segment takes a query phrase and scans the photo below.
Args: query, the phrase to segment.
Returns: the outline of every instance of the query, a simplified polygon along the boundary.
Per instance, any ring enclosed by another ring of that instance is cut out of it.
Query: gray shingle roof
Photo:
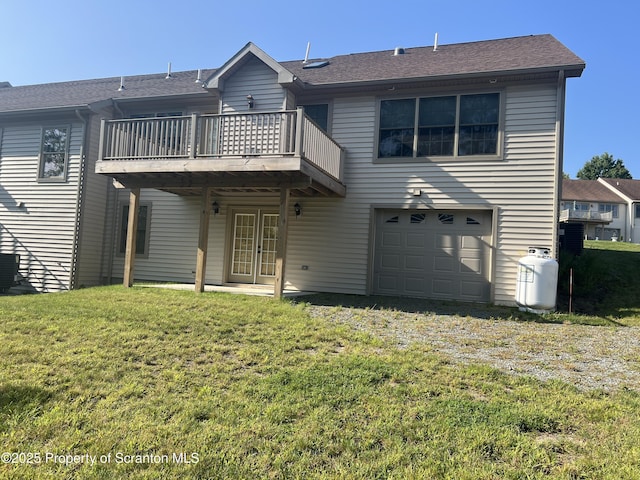
[[[304,69],[302,60],[279,63],[309,86],[315,86],[416,79],[443,78],[454,76],[489,74],[495,72],[519,72],[562,68],[569,69],[569,75],[580,75],[585,63],[551,35],[536,35],[468,43],[442,45],[434,52],[432,47],[407,48],[403,55],[393,56],[393,50],[336,56],[328,59],[328,65],[315,69]],[[120,77],[2,88],[0,90],[0,112],[7,112],[80,106],[111,99],[125,99],[195,94],[206,92],[195,81],[197,71],[172,73],[172,79],[165,79],[166,74],[157,74],[125,77],[126,90],[118,91]],[[203,80],[214,74],[215,70],[202,71]]]
[[[640,180],[626,179],[612,179],[604,178],[600,180],[602,180],[614,187],[614,188],[633,201],[640,201]]]
[[[587,180],[563,179],[562,186],[562,194],[561,196],[563,201],[577,201],[611,203],[626,203],[623,199],[608,188],[596,180]]]
[[[166,73],[124,77],[125,90],[118,91],[122,78],[118,77],[23,86],[0,88],[0,112],[6,112],[49,108],[82,106],[110,99],[120,100],[146,97],[165,96],[206,93],[201,84],[195,82],[197,71],[173,72],[171,78],[166,80]],[[213,70],[202,71],[202,79],[212,74]]]
[[[325,67],[314,69],[304,69],[301,61],[279,62],[305,82],[313,85],[409,79],[471,75],[559,68],[571,68],[571,75],[580,75],[586,63],[551,35],[545,34],[459,44],[439,45],[435,52],[432,47],[405,48],[404,55],[393,56],[393,50],[345,55],[328,58],[329,64]]]

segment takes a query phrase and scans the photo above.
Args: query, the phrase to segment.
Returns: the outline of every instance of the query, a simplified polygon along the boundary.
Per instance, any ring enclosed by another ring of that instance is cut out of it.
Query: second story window
[[[599,212],[602,213],[606,213],[611,212],[613,218],[619,218],[619,211],[618,207],[620,207],[616,204],[599,204]]]
[[[459,95],[391,100],[381,100],[380,105],[378,148],[378,158],[451,157],[461,157],[485,155],[495,156],[499,154],[500,104],[500,93],[489,93],[487,94]]]
[[[321,128],[326,132],[328,132],[328,104],[314,104],[312,105],[304,105],[304,110],[306,115],[310,118]]]
[[[39,176],[40,180],[64,181],[66,179],[68,159],[69,127],[49,127],[43,129],[42,138],[40,159]]]

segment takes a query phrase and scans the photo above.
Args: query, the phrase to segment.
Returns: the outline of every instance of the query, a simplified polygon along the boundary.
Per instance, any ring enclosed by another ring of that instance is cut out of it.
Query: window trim
[[[128,201],[119,203],[116,227],[117,231],[116,256],[121,257],[125,256],[126,252],[121,251],[120,247],[123,241],[126,241],[126,235],[127,233],[123,227],[123,222],[125,218],[124,213],[125,207],[129,207],[130,203]],[[136,253],[134,257],[145,259],[149,257],[150,231],[151,226],[152,202],[141,202],[138,208],[147,207],[147,216],[145,224],[145,230],[146,234],[144,244],[144,251],[141,253]]]
[[[60,124],[56,125],[46,125],[41,128],[40,135],[40,140],[38,160],[38,174],[37,178],[38,182],[49,183],[66,183],[68,179],[68,174],[70,158],[71,128],[71,124]],[[44,160],[49,154],[44,152],[44,142],[45,132],[48,130],[66,130],[67,134],[66,142],[64,150],[64,165],[62,175],[56,176],[46,177],[43,175],[44,171]]]
[[[418,94],[403,96],[386,96],[378,97],[376,101],[375,138],[373,157],[373,163],[388,164],[436,162],[461,162],[496,160],[504,160],[505,117],[506,101],[505,89],[492,89],[488,90],[474,90],[462,92],[450,92],[442,91],[431,94]],[[464,155],[458,155],[460,122],[460,96],[482,95],[485,94],[499,94],[498,119],[498,125],[496,145],[496,154]],[[456,97],[456,121],[454,137],[454,154],[450,156],[417,156],[417,145],[419,133],[419,100],[423,98],[452,97]],[[412,99],[416,102],[414,128],[413,157],[379,157],[380,138],[381,102],[391,100],[405,100]]]

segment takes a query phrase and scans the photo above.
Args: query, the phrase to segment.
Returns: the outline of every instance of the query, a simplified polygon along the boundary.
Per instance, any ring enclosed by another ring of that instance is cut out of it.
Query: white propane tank
[[[555,309],[558,273],[558,262],[551,257],[549,248],[529,247],[527,256],[523,257],[519,260],[516,297],[516,301],[520,309],[537,313],[547,313]]]

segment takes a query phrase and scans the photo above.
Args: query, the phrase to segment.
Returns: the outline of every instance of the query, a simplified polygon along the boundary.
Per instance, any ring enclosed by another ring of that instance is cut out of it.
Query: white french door
[[[229,273],[228,278],[230,282],[254,284],[274,284],[278,226],[278,215],[275,211],[262,209],[242,209],[233,211],[233,223],[231,231],[231,260],[229,264]]]

